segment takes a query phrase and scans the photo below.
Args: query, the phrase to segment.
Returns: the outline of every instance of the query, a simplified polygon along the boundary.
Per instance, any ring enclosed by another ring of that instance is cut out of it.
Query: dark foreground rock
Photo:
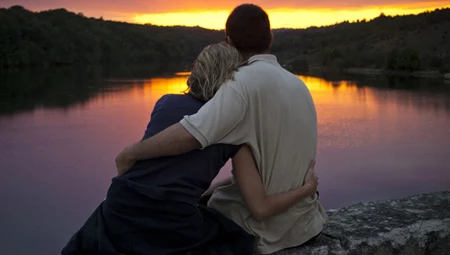
[[[299,254],[326,255],[358,255],[363,254],[386,255],[392,254],[409,255],[450,255],[450,192],[440,192],[436,193],[419,195],[397,200],[377,201],[361,203],[346,207],[332,213],[322,235],[305,247],[288,249],[272,254],[275,255],[295,255]]]

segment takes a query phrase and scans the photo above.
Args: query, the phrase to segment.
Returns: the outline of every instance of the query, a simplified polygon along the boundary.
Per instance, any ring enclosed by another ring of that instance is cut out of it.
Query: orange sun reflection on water
[[[333,137],[333,139],[326,139],[322,141],[318,149],[320,153],[321,148],[328,147],[346,148],[359,146],[368,139],[374,138],[372,127],[359,125],[359,126],[352,125],[356,119],[360,119],[361,123],[378,118],[380,114],[386,114],[386,109],[380,106],[377,102],[376,96],[370,88],[364,87],[358,87],[354,82],[346,81],[331,82],[320,78],[305,76],[299,76],[305,83],[311,92],[318,112],[318,120],[319,132],[326,137]],[[151,112],[155,104],[160,97],[166,94],[180,94],[185,92],[187,87],[186,83],[189,73],[177,73],[175,77],[155,78],[135,82],[133,88],[123,92],[121,96],[129,100],[132,97],[136,105],[138,100],[145,105],[144,109]],[[395,114],[395,104],[388,106],[389,115]],[[136,118],[141,118],[138,111],[136,111]]]
[[[319,154],[325,148],[332,147],[341,149],[358,147],[376,137],[373,127],[367,125],[368,121],[378,118],[381,109],[371,89],[367,87],[358,87],[355,82],[345,80],[333,82],[319,78],[304,76],[299,76],[307,85],[310,90],[314,100],[318,117],[318,127],[321,138],[318,149]]]
[[[376,147],[380,141],[394,141],[400,145],[415,135],[413,130],[407,125],[421,125],[423,130],[430,130],[429,124],[445,126],[449,109],[444,100],[431,100],[428,96],[408,91],[387,91],[365,86],[360,86],[351,81],[328,81],[320,78],[305,76],[299,76],[305,83],[311,92],[317,110],[319,139],[317,152],[319,156],[329,151],[345,151]],[[160,97],[166,94],[181,94],[186,90],[187,72],[172,77],[119,81],[129,85],[119,90],[115,89],[107,93],[103,93],[86,105],[91,109],[89,114],[98,118],[100,122],[106,123],[118,130],[128,130],[113,138],[108,138],[111,144],[121,144],[125,146],[124,141],[135,141],[143,132],[155,104]],[[230,174],[230,164],[219,174],[218,180]],[[99,129],[95,137],[103,135],[104,129]]]
[[[318,110],[319,116],[319,124],[325,124],[329,121],[335,122],[335,118],[348,118],[356,114],[356,112],[363,111],[364,116],[374,118],[379,114],[379,108],[372,92],[369,88],[356,86],[355,82],[347,81],[332,82],[319,78],[304,76],[299,76],[305,83],[311,92]],[[121,101],[126,100],[140,101],[145,103],[147,110],[152,110],[154,105],[160,97],[166,94],[181,94],[185,92],[187,88],[186,82],[189,74],[188,72],[181,72],[172,77],[155,78],[142,80],[128,81],[128,83],[132,84],[132,88],[117,94],[102,95],[108,97],[108,101],[116,99]],[[327,109],[327,105],[333,105],[333,109]]]
[[[340,148],[354,148],[373,141],[380,133],[375,130],[389,133],[400,125],[405,114],[414,114],[415,110],[410,108],[412,100],[418,100],[410,95],[394,93],[384,94],[370,87],[358,86],[355,82],[342,80],[334,82],[310,76],[299,76],[305,83],[311,92],[317,111],[319,132],[322,138],[319,142],[318,152],[327,147]],[[142,80],[126,81],[133,86],[118,93],[107,93],[100,96],[97,100],[110,103],[117,106],[114,111],[120,115],[128,115],[129,123],[139,123],[139,128],[148,121],[148,117],[158,99],[166,94],[183,94],[187,88],[186,82],[189,73],[179,73],[172,77],[155,78]],[[378,123],[380,118],[390,118],[390,125],[372,126]]]
[[[360,146],[376,138],[373,127],[367,126],[365,121],[377,118],[380,113],[380,109],[374,96],[369,88],[356,86],[355,82],[347,81],[332,82],[319,78],[304,76],[299,76],[305,83],[311,92],[318,112],[318,126],[321,137],[319,141],[318,153],[327,148],[352,148]],[[189,73],[177,73],[175,77],[159,78],[155,78],[143,81],[138,85],[129,90],[127,97],[131,97],[138,101],[144,101],[146,111],[152,111],[154,105],[160,97],[166,94],[182,94],[187,88],[186,83]],[[221,179],[231,174],[230,173],[231,166],[229,162],[220,173],[217,179]],[[359,120],[361,124],[354,125],[355,120]],[[146,113],[144,122],[149,117]],[[136,118],[142,118],[142,116],[136,116]]]

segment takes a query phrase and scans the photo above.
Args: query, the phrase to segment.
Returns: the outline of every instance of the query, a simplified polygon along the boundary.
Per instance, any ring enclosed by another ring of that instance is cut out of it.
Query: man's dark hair
[[[235,8],[229,16],[226,23],[226,34],[231,40],[233,44],[242,54],[251,53],[262,53],[268,51],[271,45],[272,37],[270,27],[270,22],[267,14],[261,7],[251,4],[244,4]]]

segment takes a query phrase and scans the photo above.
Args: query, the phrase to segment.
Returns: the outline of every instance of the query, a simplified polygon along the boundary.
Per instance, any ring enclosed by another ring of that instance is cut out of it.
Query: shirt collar
[[[252,63],[256,61],[262,61],[275,65],[279,65],[278,61],[276,56],[271,54],[258,54],[253,56],[248,59],[248,63]]]

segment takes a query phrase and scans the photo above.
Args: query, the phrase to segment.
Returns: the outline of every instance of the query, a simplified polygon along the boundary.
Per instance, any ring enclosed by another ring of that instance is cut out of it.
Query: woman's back
[[[105,199],[92,214],[83,226],[72,238],[62,251],[63,255],[86,254],[133,254],[137,255],[154,254],[166,255],[185,254],[253,254],[253,238],[232,221],[213,209],[197,204],[201,194],[209,187],[210,183],[227,160],[236,154],[240,146],[224,145],[215,145],[207,148],[172,157],[164,157],[137,162],[128,173],[119,170],[119,177],[114,178]],[[241,61],[241,56],[233,47],[222,44],[207,47],[202,51],[188,80],[189,95],[165,95],[156,104],[143,139],[147,139],[179,121],[186,115],[192,115],[202,107],[204,103],[194,98],[200,98],[204,101],[210,100],[222,83],[230,79]],[[217,69],[223,75],[217,80]],[[221,59],[227,61],[215,61]]]
[[[154,199],[163,200],[167,199],[196,204],[201,195],[208,187],[222,166],[226,163],[228,159],[234,156],[241,146],[219,144],[211,146],[202,150],[196,150],[182,155],[139,161],[128,173],[123,176],[115,178],[115,181],[121,181],[126,183],[143,194]],[[143,139],[144,140],[154,135],[168,127],[178,122],[186,115],[190,115],[197,112],[204,103],[189,95],[165,95],[157,102],[153,111]]]

